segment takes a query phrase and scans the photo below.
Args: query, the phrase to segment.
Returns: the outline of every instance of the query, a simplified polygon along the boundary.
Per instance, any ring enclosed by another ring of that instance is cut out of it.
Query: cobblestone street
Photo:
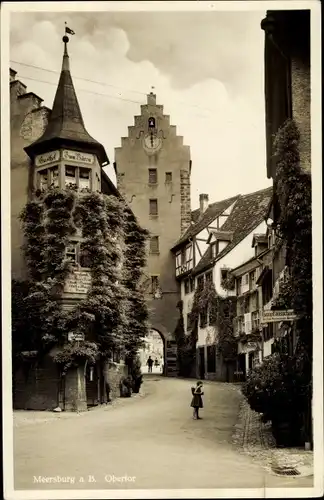
[[[202,412],[203,420],[197,421],[192,419],[190,404],[191,395],[190,390],[192,381],[177,379],[168,379],[154,375],[145,377],[143,394],[127,399],[118,399],[113,404],[95,409],[82,414],[38,412],[14,412],[14,443],[15,489],[122,489],[219,488],[312,487],[312,477],[278,477],[269,473],[264,467],[242,451],[237,426],[242,397],[238,386],[211,382],[205,384],[205,407]],[[56,477],[71,478],[68,482],[44,482]],[[80,477],[84,477],[84,482],[79,481]],[[125,478],[118,481],[114,478]]]

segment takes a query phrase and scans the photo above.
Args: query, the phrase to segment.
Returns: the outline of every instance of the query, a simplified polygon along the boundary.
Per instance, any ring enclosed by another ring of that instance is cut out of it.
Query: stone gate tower
[[[141,106],[141,115],[135,117],[135,122],[133,126],[128,127],[128,137],[121,138],[121,146],[115,149],[115,167],[118,189],[130,205],[141,226],[150,232],[145,288],[149,305],[151,328],[157,330],[165,341],[166,348],[167,374],[174,374],[176,369],[173,338],[173,334],[179,315],[177,304],[180,299],[179,286],[175,279],[175,264],[170,250],[191,222],[190,185],[191,159],[190,161],[190,147],[183,144],[183,137],[177,135],[175,126],[170,125],[170,116],[163,114],[163,106],[156,104],[156,95],[151,92],[147,97],[147,104]]]

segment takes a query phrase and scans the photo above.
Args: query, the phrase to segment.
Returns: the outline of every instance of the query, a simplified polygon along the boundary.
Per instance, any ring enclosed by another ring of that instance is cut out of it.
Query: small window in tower
[[[69,243],[67,247],[66,248],[66,259],[71,263],[75,265],[77,264],[77,244],[75,243]]]
[[[149,202],[149,214],[152,215],[157,216],[158,214],[158,203],[157,199],[150,199]]]
[[[59,172],[58,167],[53,167],[49,169],[50,177],[50,187],[59,187]]]
[[[48,187],[48,172],[46,168],[45,170],[39,171],[38,174],[38,181],[39,189],[42,191],[47,189]]]
[[[148,124],[149,128],[155,128],[155,119],[154,117],[150,117],[148,121]]]
[[[76,167],[70,166],[66,166],[65,169],[65,184],[66,186],[73,185],[71,186],[76,186]]]
[[[149,169],[149,184],[156,184],[157,182],[157,169]]]
[[[152,236],[150,239],[150,253],[153,254],[153,253],[155,254],[159,253],[159,237],[157,236]]]
[[[79,189],[82,190],[90,190],[90,178],[91,174],[90,169],[84,168],[80,168],[79,173]]]
[[[166,172],[165,178],[165,182],[167,183],[171,183],[172,181],[172,172]]]

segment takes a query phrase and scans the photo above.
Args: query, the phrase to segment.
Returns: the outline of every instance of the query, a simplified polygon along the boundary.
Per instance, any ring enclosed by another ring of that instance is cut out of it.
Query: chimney
[[[208,207],[209,198],[208,194],[201,194],[199,195],[200,209],[200,213],[201,215],[205,212]]]

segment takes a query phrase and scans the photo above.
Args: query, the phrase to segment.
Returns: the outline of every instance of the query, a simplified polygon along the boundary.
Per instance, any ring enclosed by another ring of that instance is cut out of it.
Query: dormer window
[[[217,242],[214,242],[211,246],[211,254],[212,258],[216,258],[217,254]]]

